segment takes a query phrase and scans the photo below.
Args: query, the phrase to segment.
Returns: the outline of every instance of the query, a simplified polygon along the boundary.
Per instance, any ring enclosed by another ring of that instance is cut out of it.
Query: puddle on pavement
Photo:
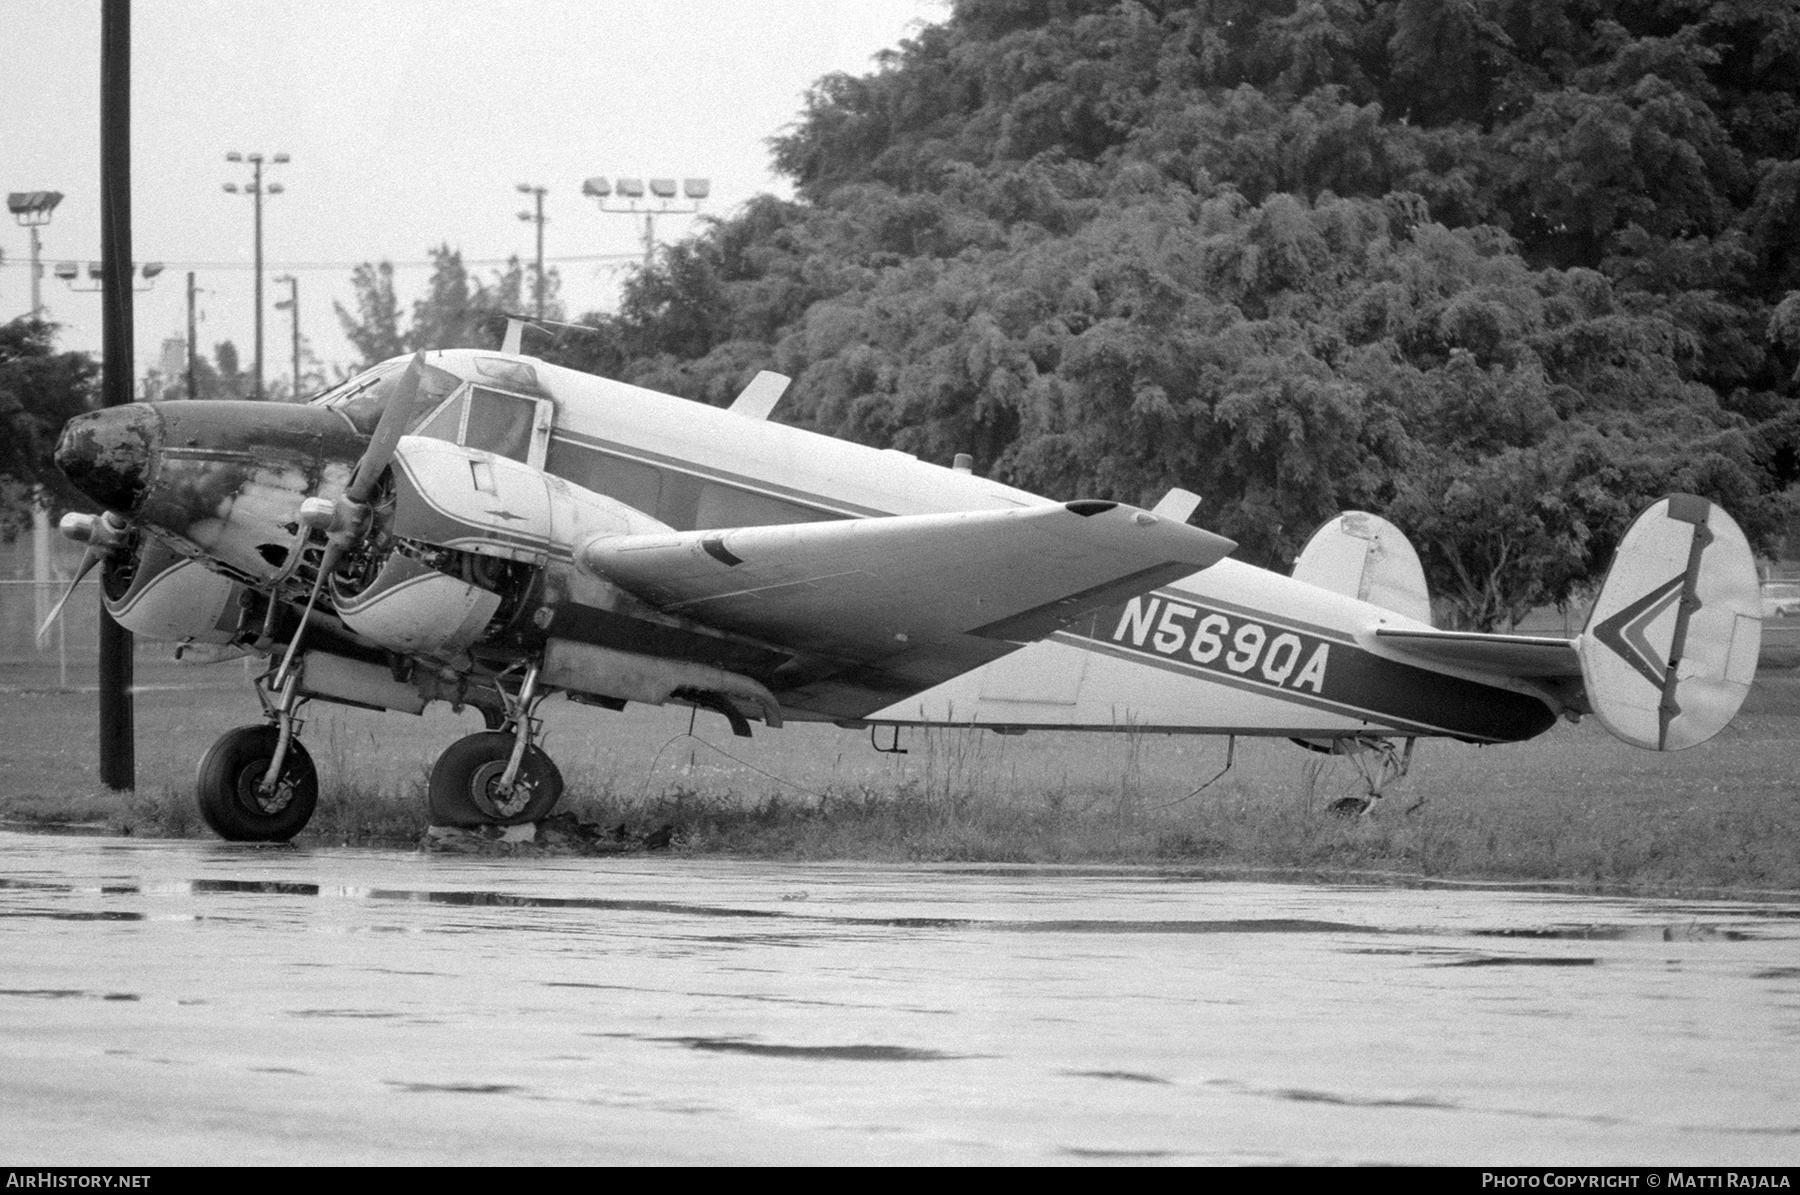
[[[1598,959],[1591,957],[1480,956],[1433,964],[1440,967],[1477,967],[1500,966],[1558,967],[1580,967],[1597,965]]]
[[[1289,935],[1400,935],[1449,932],[1467,936],[1522,940],[1635,941],[1694,942],[1755,940],[1756,932],[1693,921],[1644,925],[1590,924],[1449,930],[1439,927],[1384,927],[1310,918],[1152,919],[999,919],[972,917],[835,915],[796,908],[772,909],[662,900],[527,895],[496,890],[451,890],[330,887],[308,882],[208,878],[176,882],[172,887],[195,894],[322,897],[441,905],[464,908],[575,910],[783,922],[797,928],[827,925],[908,930],[969,930],[1027,934],[1174,935],[1278,934]],[[22,909],[0,911],[0,917],[41,918],[77,921],[144,921],[143,913],[119,910],[73,911]],[[91,887],[9,878],[0,880],[0,888],[123,896],[144,894],[139,885],[114,884]],[[1592,966],[1594,958],[1517,958],[1487,956],[1446,961],[1441,966]],[[1800,919],[1800,909],[1746,907],[1731,910],[1734,917],[1778,921]],[[773,933],[759,936],[766,945],[812,945],[812,938]],[[1406,948],[1346,948],[1345,953],[1414,953]],[[800,903],[791,893],[778,897],[784,903]],[[1690,911],[1717,917],[1718,909]],[[1108,876],[1115,874],[1101,869],[1090,874]],[[1690,910],[1677,906],[1676,916]],[[1003,869],[991,874],[1017,874]],[[971,875],[990,874],[978,868]]]
[[[39,999],[97,999],[107,1001],[135,1002],[141,1000],[138,994],[115,992],[96,992],[83,989],[0,989],[0,997],[6,996]]]
[[[974,1058],[978,1055],[955,1054],[927,1049],[887,1045],[863,1044],[810,1046],[755,1042],[736,1038],[712,1037],[651,1037],[642,1040],[679,1045],[707,1052],[738,1053],[757,1056],[827,1061],[935,1061]]]
[[[525,1090],[517,1085],[490,1083],[443,1083],[409,1082],[389,1080],[387,1085],[403,1092],[418,1093],[479,1094],[508,1094]]]

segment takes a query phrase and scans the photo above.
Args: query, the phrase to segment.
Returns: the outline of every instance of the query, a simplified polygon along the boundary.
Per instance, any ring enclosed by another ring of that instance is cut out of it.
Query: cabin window
[[[700,487],[694,522],[695,530],[788,524],[829,520],[836,516],[780,499],[714,482],[704,482]]]
[[[604,453],[559,438],[552,440],[546,459],[546,471],[593,492],[605,495],[646,514],[655,515],[660,501],[662,473],[655,467]]]
[[[466,446],[481,449],[524,463],[529,461],[532,437],[537,415],[537,402],[474,386],[469,392],[463,442]]]

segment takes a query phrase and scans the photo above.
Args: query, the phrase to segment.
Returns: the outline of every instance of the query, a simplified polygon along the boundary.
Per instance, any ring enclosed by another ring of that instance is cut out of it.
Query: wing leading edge
[[[1105,502],[1075,502],[1062,505],[659,534],[604,536],[580,547],[577,562],[667,612],[843,665],[870,666],[905,657],[903,687],[944,679],[1003,655],[1015,644],[1039,639],[1087,611],[1203,569],[1233,551],[1234,541],[1128,506]]]

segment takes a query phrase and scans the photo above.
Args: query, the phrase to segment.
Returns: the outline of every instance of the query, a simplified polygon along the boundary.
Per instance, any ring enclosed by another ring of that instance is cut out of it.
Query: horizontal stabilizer
[[[1380,628],[1374,633],[1378,641],[1426,662],[1519,678],[1580,678],[1581,666],[1576,640],[1554,637],[1488,634],[1484,633]]]
[[[1236,545],[1217,535],[1111,502],[1075,502],[1064,505],[597,538],[577,550],[578,563],[670,613],[804,654],[866,664],[908,653],[919,666],[908,672],[948,676],[1005,654],[1010,644],[1042,638],[1083,613],[1198,571],[1228,554]]]

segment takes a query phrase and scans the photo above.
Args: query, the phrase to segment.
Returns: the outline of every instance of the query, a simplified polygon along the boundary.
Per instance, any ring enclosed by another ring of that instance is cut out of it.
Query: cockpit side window
[[[441,406],[409,434],[444,440],[455,444],[459,439],[465,402],[463,396],[459,395]]]
[[[537,412],[537,402],[474,386],[469,392],[463,443],[467,446],[481,449],[521,462],[528,462]]]

